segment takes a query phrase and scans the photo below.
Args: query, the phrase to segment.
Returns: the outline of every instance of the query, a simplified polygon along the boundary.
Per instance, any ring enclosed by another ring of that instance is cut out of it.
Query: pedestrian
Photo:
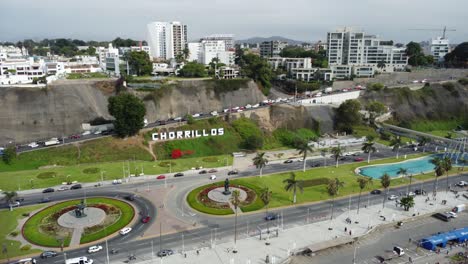
[[[351,236],[352,235],[352,231],[350,229],[349,231],[349,235]]]
[[[347,227],[344,228],[345,234],[347,231]]]
[[[270,260],[269,255],[266,255],[265,263],[268,263],[266,264],[270,263]]]
[[[198,249],[197,248],[196,252],[198,256],[199,254],[200,253]]]
[[[187,258],[187,254],[185,252],[184,254],[184,258]]]

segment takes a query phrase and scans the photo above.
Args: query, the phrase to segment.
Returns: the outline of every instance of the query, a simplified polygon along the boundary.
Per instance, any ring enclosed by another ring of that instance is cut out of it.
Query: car
[[[126,227],[122,229],[119,231],[119,234],[123,236],[124,235],[126,235],[133,230],[132,229],[131,227]]]
[[[151,219],[151,217],[149,216],[144,216],[141,220],[142,223],[148,223]]]
[[[403,256],[405,253],[403,249],[403,248],[396,246],[394,246],[393,251],[396,255],[401,256]]]
[[[369,193],[374,194],[381,194],[382,193],[381,190],[376,189],[374,190],[373,190]]]
[[[161,251],[157,252],[157,256],[160,257],[164,257],[169,256],[174,254],[174,251],[170,249],[162,249],[164,250],[159,250]]]
[[[32,148],[36,148],[40,146],[35,142],[33,142],[27,145]]]
[[[463,187],[468,186],[468,182],[464,181],[461,181],[457,183],[456,186]]]
[[[92,246],[88,248],[87,252],[90,253],[95,253],[100,251],[104,248],[102,246],[98,245],[96,246]]]
[[[408,194],[407,192],[407,196],[413,197],[417,195],[413,192],[411,190]]]
[[[58,188],[57,191],[65,191],[71,189],[67,186],[62,186]]]
[[[82,188],[82,185],[80,184],[76,184],[70,187],[72,188],[69,189],[73,190],[80,189]]]
[[[215,169],[211,169],[207,172],[210,173],[215,173],[218,171]]]
[[[199,174],[205,174],[208,172],[206,170],[203,170],[199,171]]]
[[[182,117],[177,117],[172,120],[176,121],[181,121],[182,119]]]
[[[166,176],[164,175],[160,175],[156,177],[156,179],[161,180],[166,178]]]
[[[89,131],[84,131],[86,132],[82,133],[82,136],[90,135],[92,133]]]
[[[267,221],[275,220],[281,217],[280,216],[280,215],[276,213],[269,213],[263,218]]]
[[[210,180],[215,180],[217,178],[216,175],[211,175],[210,178]]]
[[[56,257],[58,255],[56,251],[45,251],[40,254],[40,258],[45,259],[52,257]]]
[[[211,114],[211,116],[218,116],[218,115],[217,111],[213,111],[209,114]]]
[[[18,201],[10,203],[9,203],[8,207],[18,207],[22,204]]]
[[[236,170],[232,170],[228,172],[228,175],[237,175],[238,173],[238,171]]]
[[[137,196],[135,195],[137,194],[131,194],[126,196],[123,198],[129,201],[134,201]]]
[[[193,114],[192,117],[195,118],[200,117],[200,114],[196,113],[197,114]]]
[[[113,180],[112,184],[116,185],[117,184],[122,184],[122,180],[120,179],[117,179]]]
[[[452,218],[457,218],[457,213],[450,211],[451,212],[446,212],[446,214],[447,214]]]
[[[98,130],[94,132],[94,135],[98,135],[102,134],[102,131],[100,130]]]
[[[47,203],[51,201],[51,199],[47,197],[45,197],[39,202],[42,203]]]
[[[289,159],[287,160],[286,160],[282,163],[286,164],[293,163],[293,160]]]
[[[355,162],[360,162],[364,161],[364,158],[360,157],[357,157],[355,158],[354,159]]]
[[[393,194],[389,196],[388,199],[389,200],[394,200],[398,199],[398,196],[397,195],[393,195]]]
[[[426,191],[423,189],[417,189],[413,192],[417,195],[421,195],[426,194]]]
[[[252,108],[257,108],[261,105],[257,103],[257,104],[252,105]]]
[[[342,161],[347,160],[347,157],[343,156],[338,158],[340,159],[338,160]]]
[[[184,174],[180,172],[175,174],[174,173],[174,177],[180,177],[184,176]]]
[[[55,191],[55,189],[53,188],[47,188],[43,190],[42,193],[50,193]]]

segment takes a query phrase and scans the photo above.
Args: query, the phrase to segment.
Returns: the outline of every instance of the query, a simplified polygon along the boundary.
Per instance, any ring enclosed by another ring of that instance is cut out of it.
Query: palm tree
[[[384,189],[385,194],[384,192],[383,208],[385,208],[385,202],[386,202],[389,189],[388,189],[391,183],[391,177],[386,173],[384,173],[381,178],[381,184]]]
[[[330,220],[334,219],[333,218],[334,208],[334,199],[337,194],[338,196],[339,190],[339,188],[344,186],[344,182],[341,181],[337,178],[333,179],[335,180],[330,179],[328,180],[328,184],[326,188],[327,189],[327,193],[332,197],[331,214],[331,216]]]
[[[237,252],[236,250],[237,232],[237,225],[238,207],[241,203],[240,196],[240,191],[238,190],[233,190],[232,195],[230,199],[231,204],[234,206],[235,210],[235,229],[234,244],[234,248],[235,248],[233,252],[235,253]]]
[[[393,137],[390,143],[390,146],[392,146],[392,150],[395,151],[396,151],[396,157],[398,160],[399,156],[399,149],[401,148],[402,144],[401,138],[398,136],[394,136],[396,137]]]
[[[338,167],[338,163],[339,157],[343,155],[343,149],[339,144],[337,147],[333,147],[330,151],[332,154],[335,160],[336,166],[337,167]]]
[[[452,168],[452,161],[450,157],[451,156],[446,155],[442,160],[442,167],[443,169],[446,173],[447,191],[448,193],[449,189],[449,172]]]
[[[307,153],[313,151],[312,147],[310,147],[307,140],[302,139],[296,142],[296,150],[298,150],[300,155],[301,153],[303,156],[303,172],[305,172],[306,164]]]
[[[266,187],[261,191],[260,196],[261,199],[265,205],[266,216],[268,216],[268,206],[271,200],[272,196],[272,191],[270,191],[268,187]],[[267,221],[267,232],[269,232],[269,221]]]
[[[382,69],[386,67],[385,61],[383,60],[382,60],[378,62],[377,65],[378,68]]]
[[[262,171],[264,166],[265,167],[268,162],[268,160],[264,157],[265,153],[266,152],[260,152],[262,153],[257,153],[257,155],[253,158],[253,162],[257,169],[260,169],[260,176],[262,176]]]
[[[370,163],[370,158],[371,152],[374,153],[376,152],[376,148],[375,148],[373,140],[368,140],[371,138],[367,138],[367,141],[363,143],[363,145],[361,149],[362,150],[366,153],[368,154],[368,163]]]
[[[359,214],[360,204],[361,196],[363,188],[364,189],[370,184],[372,184],[372,178],[370,177],[360,177],[356,179],[359,185],[360,190],[358,200],[358,205],[357,214]]]
[[[426,145],[431,142],[430,138],[426,137],[420,137],[418,141],[418,145],[422,147],[423,147],[423,154],[425,151]]]
[[[412,206],[413,208],[415,204],[414,199],[414,197],[410,196],[406,196],[408,197],[403,197],[400,202],[400,203],[404,208],[405,211],[409,211],[409,210]]]
[[[3,193],[4,195],[3,200],[5,200],[9,205],[13,203],[15,197],[16,199],[17,195],[17,192],[15,191],[4,191]],[[13,208],[14,207],[10,206],[10,210],[13,210]]]
[[[288,191],[293,191],[293,202],[295,205],[296,201],[296,197],[297,191],[299,189],[300,192],[303,193],[303,181],[301,180],[296,180],[296,176],[295,173],[291,172],[290,174],[290,178],[283,180],[283,183],[285,183],[285,190]]]
[[[437,156],[430,160],[431,163],[435,165],[434,170],[436,179],[434,183],[434,186],[433,191],[435,197],[437,193],[438,180],[438,177],[442,176],[444,174],[444,170],[441,158]]]
[[[408,175],[408,170],[404,168],[400,167],[397,172],[397,175],[400,175],[404,177],[405,179]],[[407,196],[409,196],[409,187],[411,184],[411,180],[410,178],[410,183],[407,187]]]

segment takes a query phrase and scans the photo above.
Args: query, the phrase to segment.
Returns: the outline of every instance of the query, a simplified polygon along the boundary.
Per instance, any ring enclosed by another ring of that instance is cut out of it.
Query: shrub
[[[43,173],[39,173],[36,177],[39,179],[45,179],[54,178],[56,176],[56,172],[41,172]]]
[[[29,245],[25,245],[20,248],[21,251],[27,251],[31,249],[31,245],[27,244]]]
[[[459,79],[458,82],[463,85],[468,85],[468,78],[461,78],[463,79]]]
[[[99,172],[101,170],[98,168],[87,168],[83,170],[83,173],[88,174],[95,174]]]
[[[29,217],[30,215],[29,211],[28,213],[23,213],[22,216],[25,217]]]
[[[374,83],[370,85],[369,85],[368,89],[372,91],[379,91],[383,89],[384,89],[385,86],[381,83]]]
[[[182,151],[179,149],[175,149],[172,151],[171,158],[173,159],[177,159],[181,157],[182,157]]]
[[[303,187],[309,187],[321,185],[328,184],[328,178],[313,178],[315,179],[304,180],[303,183]]]
[[[19,234],[18,231],[14,231],[9,234],[9,235],[13,237],[15,237]]]

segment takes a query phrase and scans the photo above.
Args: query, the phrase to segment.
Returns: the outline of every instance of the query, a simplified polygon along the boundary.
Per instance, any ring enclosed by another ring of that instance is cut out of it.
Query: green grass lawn
[[[139,161],[109,162],[93,164],[85,164],[70,166],[42,169],[0,172],[0,190],[11,190],[41,188],[57,185],[67,181],[90,182],[96,182],[101,181],[101,173],[102,171],[104,180],[123,179],[123,168],[131,173],[129,174],[139,175],[142,171],[147,175],[156,175],[169,173],[169,171],[176,172],[188,170],[194,167],[201,166],[205,168],[213,168],[232,165],[233,159],[232,155],[221,155],[212,157],[187,158],[174,160],[160,161]],[[170,167],[168,162],[171,162],[172,166]]]
[[[109,78],[109,76],[107,74],[103,73],[95,72],[97,73],[71,73],[67,74],[67,79],[84,79],[101,78]]]
[[[23,255],[37,253],[42,252],[37,249],[24,250],[20,250],[21,244],[17,241],[11,240],[11,236],[9,236],[10,233],[16,230],[19,237],[22,231],[17,229],[18,224],[18,220],[24,218],[23,213],[28,213],[41,208],[45,205],[35,205],[31,206],[16,208],[13,211],[3,210],[0,211],[0,223],[2,224],[2,228],[0,228],[0,244],[2,245],[6,244],[9,258]],[[1,254],[0,259],[7,259],[7,254]]]
[[[344,182],[344,187],[340,188],[338,196],[345,196],[351,194],[355,194],[359,193],[359,187],[356,180],[357,176],[354,172],[358,167],[367,166],[367,162],[360,162],[349,164],[341,165],[337,168],[331,167],[313,168],[305,172],[299,171],[295,172],[298,180],[308,180],[320,178],[325,178],[332,179],[337,178]],[[272,191],[272,198],[270,204],[270,208],[292,205],[293,196],[292,192],[285,192],[283,180],[290,178],[290,173],[281,173],[261,177],[257,176],[233,180],[231,184],[238,184],[247,186],[258,191],[266,187]],[[303,193],[297,192],[297,204],[329,199],[326,189],[326,184],[322,184],[309,187],[305,187]],[[370,162],[371,165],[400,162],[404,159],[389,158]],[[366,193],[373,189],[381,189],[380,179],[375,179],[362,193]],[[404,184],[408,184],[409,180],[405,178],[397,178],[391,180],[391,187]],[[421,175],[417,175],[413,177],[413,184],[419,180],[434,178],[432,173]],[[260,200],[260,203],[247,206],[244,211],[254,211],[263,208],[263,204]],[[426,156],[423,154],[415,154],[413,155],[408,155],[408,159]],[[200,210],[201,205],[197,205],[195,209]],[[189,195],[195,195],[193,190]],[[454,168],[452,172],[457,171]],[[189,203],[193,202],[188,199]]]

